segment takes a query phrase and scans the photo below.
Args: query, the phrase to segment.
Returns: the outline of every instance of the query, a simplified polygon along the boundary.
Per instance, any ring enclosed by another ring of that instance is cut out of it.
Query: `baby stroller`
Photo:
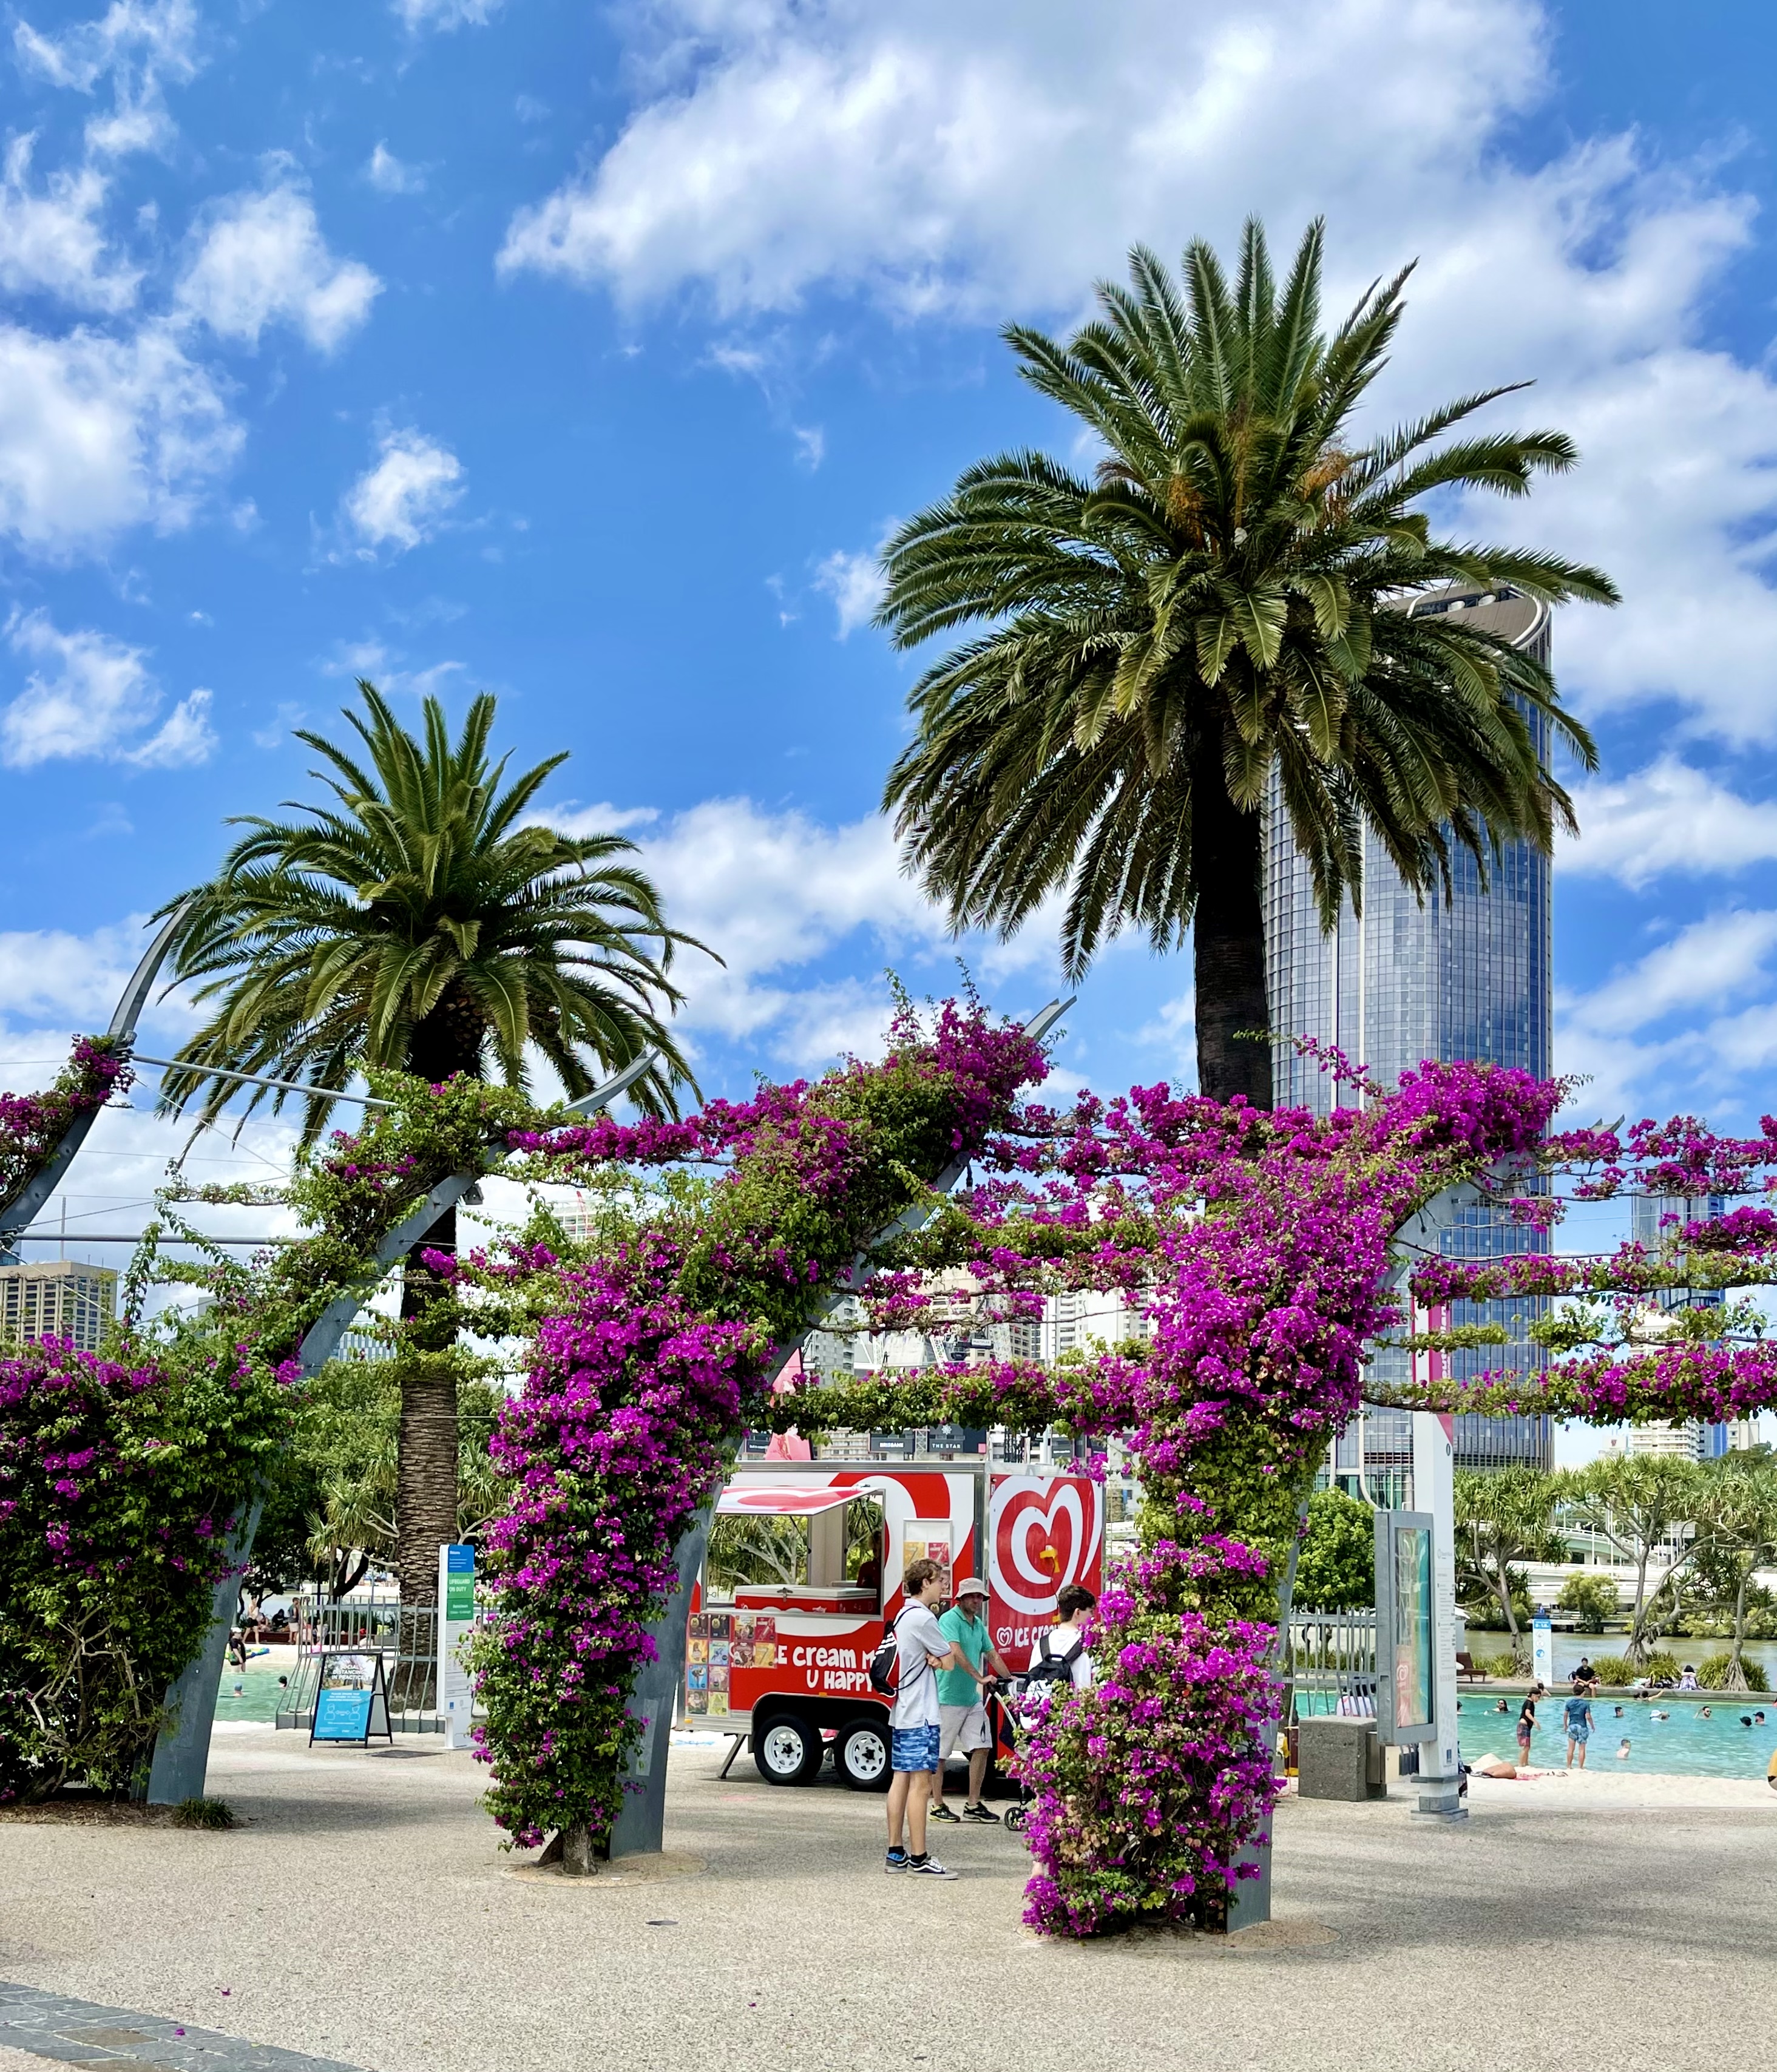
[[[1002,1824],[1008,1832],[1022,1832],[1027,1825],[1034,1794],[1025,1778],[1022,1759],[1028,1742],[1029,1726],[1022,1703],[1026,1679],[1021,1677],[994,1682],[989,1692],[989,1718],[993,1726],[995,1766],[1017,1781],[1019,1799],[1003,1814]]]

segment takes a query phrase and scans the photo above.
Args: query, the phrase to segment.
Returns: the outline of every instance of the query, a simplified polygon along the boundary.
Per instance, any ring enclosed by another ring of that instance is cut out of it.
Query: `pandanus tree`
[[[671,1115],[689,1069],[666,1023],[681,999],[670,975],[676,951],[694,940],[667,924],[655,886],[631,860],[635,845],[616,833],[574,836],[526,820],[541,787],[566,756],[557,754],[512,779],[489,751],[496,701],[475,697],[454,742],[440,701],[424,701],[422,738],[407,730],[374,686],[360,680],[361,708],[344,713],[358,743],[349,749],[306,730],[298,734],[326,766],[312,772],[331,796],[323,804],[290,802],[296,820],[249,816],[214,879],[192,891],[174,952],[177,978],[193,981],[207,1018],[162,1082],[162,1105],[175,1113],[195,1104],[212,1121],[241,1087],[215,1070],[250,1072],[300,1083],[304,1145],[315,1144],[355,1072],[384,1067],[439,1083],[458,1074],[528,1086],[535,1056],[545,1059],[571,1097],[652,1048],[658,1056],[630,1095],[650,1115]],[[396,1511],[397,1565],[406,1601],[432,1601],[438,1544],[456,1537],[458,1509],[457,1378],[447,1359],[403,1367]],[[453,1209],[415,1246],[405,1268],[401,1313],[423,1346],[423,1311],[437,1293],[419,1255],[455,1247]],[[285,1093],[249,1087],[246,1107],[286,1104]]]
[[[1500,1607],[1516,1653],[1520,1638],[1512,1586],[1514,1569],[1524,1563],[1564,1560],[1566,1545],[1556,1524],[1557,1485],[1553,1476],[1520,1465],[1490,1472],[1458,1470],[1454,1478],[1454,1520],[1457,1540],[1470,1566]]]
[[[1207,1095],[1271,1101],[1262,897],[1264,818],[1271,788],[1312,871],[1323,925],[1360,898],[1365,828],[1421,896],[1448,892],[1458,846],[1487,865],[1494,844],[1522,837],[1545,849],[1572,810],[1546,759],[1551,735],[1591,767],[1591,740],[1561,706],[1545,668],[1461,615],[1412,615],[1413,597],[1454,583],[1610,603],[1617,594],[1606,575],[1551,554],[1434,536],[1426,503],[1480,490],[1521,497],[1538,474],[1569,468],[1576,450],[1560,431],[1450,433],[1509,388],[1482,391],[1366,441],[1354,421],[1388,359],[1410,268],[1370,290],[1330,336],[1320,321],[1323,227],[1315,222],[1280,286],[1259,224],[1249,221],[1233,282],[1202,241],[1187,249],[1182,288],[1150,251],[1133,252],[1129,286],[1100,286],[1101,315],[1063,343],[1023,326],[1005,331],[1025,380],[1073,417],[1103,456],[1089,477],[1043,452],[1015,451],[979,463],[890,541],[878,621],[905,649],[964,628],[978,629],[928,670],[910,694],[916,730],[886,785],[907,866],[960,927],[1015,932],[1051,894],[1063,892],[1062,958],[1074,977],[1124,925],[1144,928],[1157,950],[1193,937],[1199,1082]]]

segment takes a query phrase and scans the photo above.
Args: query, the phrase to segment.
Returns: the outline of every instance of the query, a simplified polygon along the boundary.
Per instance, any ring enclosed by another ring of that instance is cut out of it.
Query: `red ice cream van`
[[[886,1700],[870,1687],[867,1664],[903,1600],[899,1579],[915,1559],[934,1558],[956,1579],[983,1576],[989,1588],[989,1623],[993,1645],[1011,1669],[1023,1670],[1036,1632],[1054,1621],[1057,1592],[1069,1581],[1102,1587],[1103,1487],[1084,1474],[999,1468],[966,1462],[936,1463],[750,1462],[735,1472],[719,1500],[688,1627],[685,1703],[691,1722],[751,1737],[756,1764],[767,1781],[783,1786],[814,1781],[832,1733],[838,1773],[856,1790],[885,1789],[890,1778]]]

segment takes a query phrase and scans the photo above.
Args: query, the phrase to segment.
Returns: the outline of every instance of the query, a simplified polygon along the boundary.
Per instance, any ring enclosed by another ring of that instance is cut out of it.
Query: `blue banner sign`
[[[320,1741],[367,1741],[369,1733],[372,1692],[370,1689],[324,1688],[318,1692],[311,1739]]]

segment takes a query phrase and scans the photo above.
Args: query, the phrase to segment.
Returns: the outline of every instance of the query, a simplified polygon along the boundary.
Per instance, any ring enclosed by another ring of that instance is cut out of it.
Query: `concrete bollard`
[[[1304,1719],[1299,1723],[1297,1791],[1298,1797],[1356,1803],[1388,1796],[1384,1750],[1369,1719],[1335,1716]]]

